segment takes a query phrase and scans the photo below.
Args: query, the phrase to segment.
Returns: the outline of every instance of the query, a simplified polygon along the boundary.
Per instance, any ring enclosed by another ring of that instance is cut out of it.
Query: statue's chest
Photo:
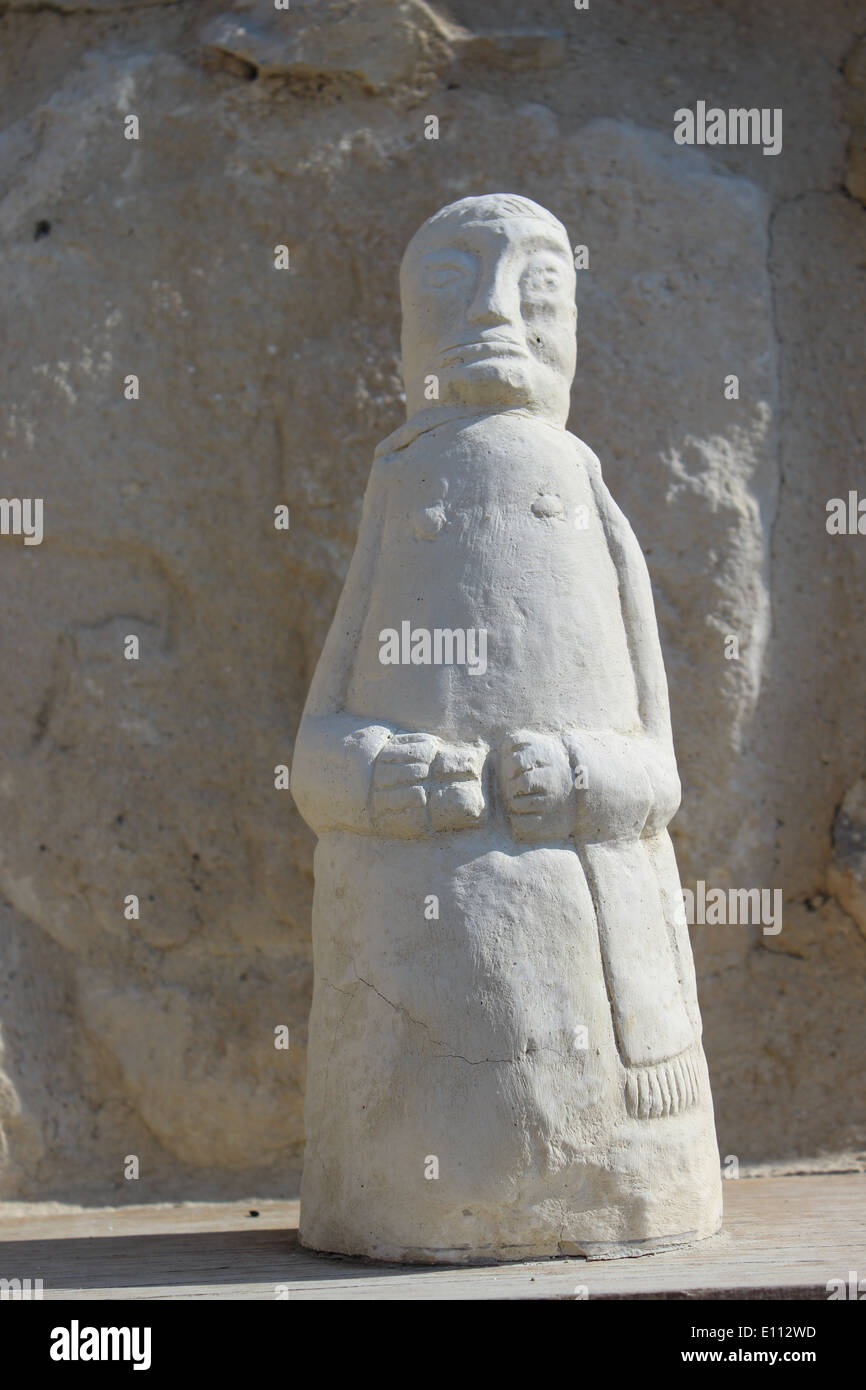
[[[431,450],[412,459],[392,480],[386,518],[387,549],[403,573],[413,575],[419,592],[434,584],[440,589],[467,588],[476,594],[487,587],[505,583],[514,596],[542,591],[548,596],[578,596],[601,589],[614,599],[616,579],[588,475],[570,447],[551,451],[546,432],[536,441],[521,441],[517,447],[453,448],[437,455]]]
[[[401,726],[496,739],[510,728],[632,727],[635,717],[635,686],[621,609],[617,575],[589,478],[573,439],[548,429],[514,426],[494,420],[488,428],[420,440],[390,464],[376,572],[348,692],[349,708],[391,718]],[[445,653],[444,633],[464,636],[467,656],[437,661],[437,632]],[[393,657],[395,634],[400,638],[400,663],[382,661],[383,648]],[[484,660],[469,662],[470,638],[477,656],[484,643]],[[425,632],[433,655],[429,664],[423,658]]]

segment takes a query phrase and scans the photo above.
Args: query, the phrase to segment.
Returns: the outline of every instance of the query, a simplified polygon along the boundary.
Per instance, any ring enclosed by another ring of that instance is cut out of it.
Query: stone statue
[[[499,194],[462,199],[431,216],[408,245],[401,271],[407,421],[376,450],[351,567],[307,700],[294,755],[291,791],[315,835],[314,990],[310,1022],[300,1240],[311,1248],[401,1261],[458,1262],[636,1254],[707,1237],[721,1224],[720,1172],[690,945],[668,824],[680,801],[663,663],[647,569],[634,533],[606,490],[596,455],[565,429],[576,353],[575,271],[566,230],[550,213],[524,197]]]

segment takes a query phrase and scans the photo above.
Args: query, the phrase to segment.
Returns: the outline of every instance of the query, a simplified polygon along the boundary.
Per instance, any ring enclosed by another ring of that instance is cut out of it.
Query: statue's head
[[[525,408],[562,427],[566,422],[576,359],[575,267],[567,234],[561,223],[540,205],[517,195],[494,194],[465,198],[443,208],[423,224],[408,245],[401,267],[402,353],[408,416],[435,403],[491,409]]]

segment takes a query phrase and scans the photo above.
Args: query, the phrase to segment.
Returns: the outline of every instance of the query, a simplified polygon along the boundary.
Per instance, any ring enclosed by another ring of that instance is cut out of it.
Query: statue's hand
[[[646,764],[649,755],[647,739],[639,737],[578,731],[565,736],[577,790],[574,836],[578,843],[615,840],[634,840],[642,834],[653,803],[653,788]],[[677,792],[679,785],[674,766],[673,785]],[[667,809],[667,804],[659,806],[663,814]]]
[[[547,735],[529,731],[519,731],[505,738],[499,749],[499,784],[514,839],[530,842],[569,838],[573,825],[576,795],[568,753],[559,735]]]
[[[376,830],[384,834],[405,838],[416,838],[432,831],[460,830],[484,823],[487,811],[483,792],[482,775],[486,750],[478,746],[465,744],[449,745],[434,736],[425,734],[400,734],[394,736],[380,751],[373,765],[371,800],[371,819]]]
[[[385,834],[409,838],[421,836],[427,831],[427,780],[431,765],[438,752],[439,742],[435,737],[422,734],[399,734],[390,739],[379,752],[373,764],[370,812],[374,827]]]
[[[442,744],[430,768],[429,807],[431,828],[436,831],[460,830],[482,824],[487,820],[487,809],[483,787],[483,770],[487,749],[478,745],[464,744]]]

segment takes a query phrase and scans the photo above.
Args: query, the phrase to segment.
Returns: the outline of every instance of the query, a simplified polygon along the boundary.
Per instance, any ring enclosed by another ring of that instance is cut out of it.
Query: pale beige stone
[[[239,11],[226,13],[206,23],[202,36],[209,57],[233,61],[240,76],[329,82],[351,80],[374,92],[409,84],[429,85],[434,72],[451,57],[453,49],[468,40],[469,35],[422,0],[380,0],[372,6],[363,0],[335,0],[324,6],[316,0],[293,0],[290,10],[276,10],[271,0],[256,0]]]
[[[380,445],[369,481],[355,554],[313,682],[295,748],[291,789],[302,814],[317,835],[313,1001],[309,1032],[300,1237],[313,1248],[399,1260],[444,1262],[586,1254],[600,1257],[642,1253],[712,1235],[721,1221],[721,1182],[692,962],[675,859],[667,828],[681,798],[648,571],[633,532],[605,488],[596,456],[565,427],[576,354],[573,256],[566,230],[528,198],[495,194],[462,199],[429,219],[411,241],[400,268],[407,423]],[[442,515],[443,525],[417,533],[417,513]]]
[[[840,803],[862,776],[866,609],[862,540],[825,534],[824,501],[862,484],[862,208],[842,187],[859,94],[848,60],[859,36],[848,5],[791,0],[782,11],[733,11],[699,0],[678,21],[629,3],[590,27],[581,15],[494,16],[481,0],[457,0],[451,17],[483,38],[472,44],[393,30],[379,94],[346,61],[374,80],[372,47],[346,54],[329,0],[315,0],[321,27],[314,76],[243,77],[211,69],[204,23],[231,8],[102,0],[0,0],[1,456],[4,495],[45,495],[46,541],[38,548],[0,539],[4,658],[0,665],[0,1005],[4,1192],[128,1202],[122,1156],[142,1156],[137,1198],[294,1192],[300,1161],[313,840],[272,771],[292,761],[292,734],[346,574],[372,449],[401,417],[397,288],[393,271],[412,231],[437,207],[474,188],[517,187],[555,211],[591,258],[578,280],[581,336],[570,428],[603,452],[606,479],[647,553],[668,677],[684,803],[670,826],[684,880],[784,889],[783,932],[697,926],[692,931],[722,1156],[841,1167],[866,1150],[862,1073],[866,940],[827,885]],[[675,150],[671,113],[701,91],[727,106],[722,71],[736,72],[738,88],[785,106],[785,150],[777,160],[747,149]],[[130,618],[145,640],[136,668],[117,659]],[[142,116],[139,144],[120,138],[125,111]],[[125,371],[140,373],[141,401],[122,402]],[[275,504],[291,505],[291,533],[273,533]],[[123,895],[141,892],[141,920],[123,920]],[[291,243],[292,270],[274,271],[273,246]],[[417,526],[434,533],[446,499],[438,500]],[[387,26],[379,0],[363,0],[370,25]],[[721,382],[739,373],[740,401],[724,401]],[[722,656],[727,633],[740,635],[740,662]],[[427,111],[440,116],[440,141],[424,140]],[[290,1027],[290,1051],[274,1052],[275,1025]],[[267,5],[230,10],[260,25]]]

